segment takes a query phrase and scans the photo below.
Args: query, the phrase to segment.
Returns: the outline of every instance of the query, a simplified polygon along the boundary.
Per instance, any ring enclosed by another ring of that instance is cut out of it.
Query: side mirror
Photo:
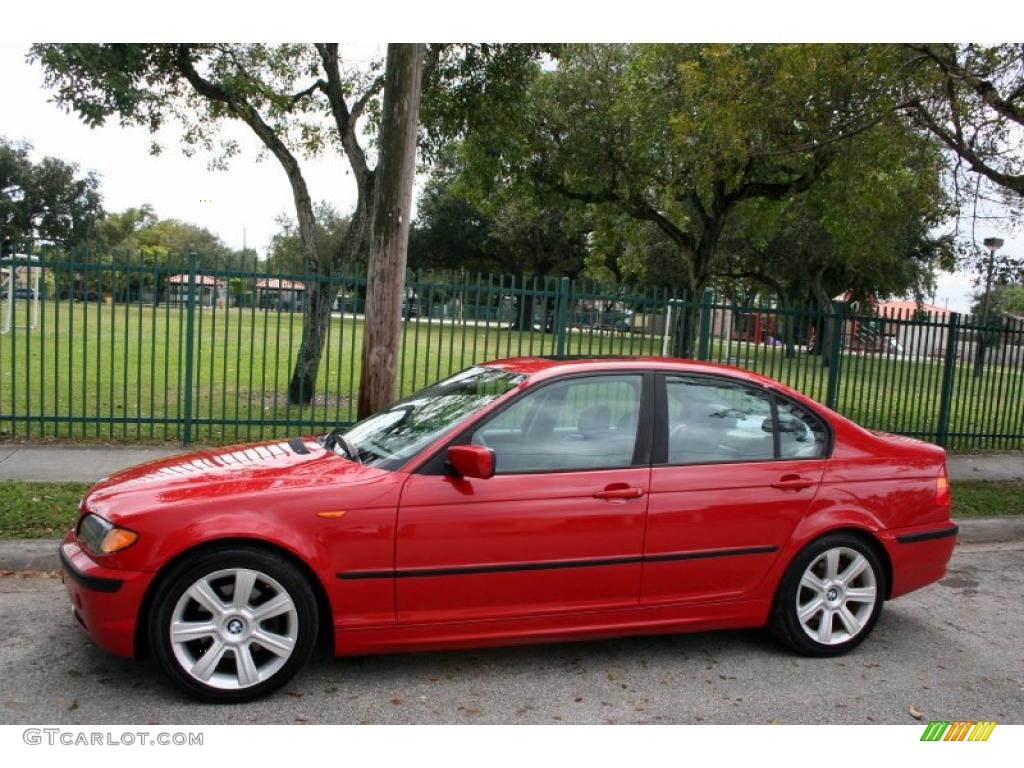
[[[477,445],[453,445],[448,448],[447,454],[448,462],[454,471],[464,478],[470,478],[487,479],[493,476],[495,471],[495,456],[492,449]]]

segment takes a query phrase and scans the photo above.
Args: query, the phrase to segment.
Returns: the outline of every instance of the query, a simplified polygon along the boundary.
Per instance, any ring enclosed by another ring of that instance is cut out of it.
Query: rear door
[[[663,374],[658,377],[657,431],[654,450],[641,599],[642,604],[653,604],[741,598],[759,583],[810,506],[822,478],[829,440],[827,427],[818,417],[762,388],[724,376]]]

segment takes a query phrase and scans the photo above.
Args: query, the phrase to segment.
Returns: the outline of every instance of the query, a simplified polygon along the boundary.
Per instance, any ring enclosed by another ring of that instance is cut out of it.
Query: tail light
[[[951,504],[951,495],[949,482],[945,464],[943,464],[939,475],[936,479],[936,492],[935,501],[936,505],[948,508]]]

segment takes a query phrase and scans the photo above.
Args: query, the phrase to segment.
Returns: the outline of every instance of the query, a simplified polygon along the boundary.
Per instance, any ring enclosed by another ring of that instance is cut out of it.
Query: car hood
[[[91,488],[83,500],[86,509],[109,518],[147,508],[227,496],[234,498],[255,493],[263,494],[328,484],[343,485],[348,489],[378,482],[391,473],[351,461],[323,448],[315,438],[309,437],[204,450],[159,460],[123,470],[101,480]]]

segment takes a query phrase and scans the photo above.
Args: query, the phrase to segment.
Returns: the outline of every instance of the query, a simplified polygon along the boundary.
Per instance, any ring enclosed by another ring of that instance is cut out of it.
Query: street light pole
[[[1000,238],[991,237],[984,240],[983,244],[989,251],[989,258],[987,263],[985,289],[982,298],[981,315],[979,324],[975,357],[974,376],[980,377],[983,371],[988,343],[988,330],[989,310],[991,303],[992,284],[995,270],[995,259],[997,251],[1002,246],[1004,241]]]

